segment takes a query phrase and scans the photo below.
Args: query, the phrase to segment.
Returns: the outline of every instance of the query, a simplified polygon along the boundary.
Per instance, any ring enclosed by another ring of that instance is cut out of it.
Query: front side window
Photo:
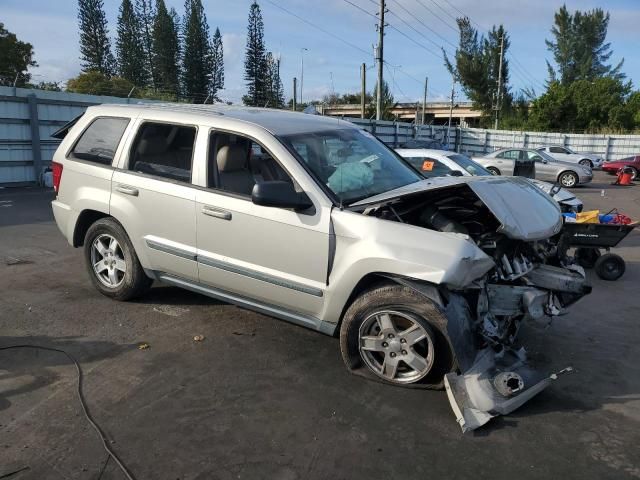
[[[192,126],[158,123],[145,123],[140,127],[133,145],[129,165],[130,170],[188,183],[191,183],[192,161],[196,132],[196,128]]]
[[[101,117],[94,120],[86,130],[82,134],[71,152],[71,156],[76,159],[85,160],[105,165],[111,165],[122,136],[130,120],[126,118]]]
[[[294,183],[290,176],[268,151],[261,145],[249,138],[241,135],[222,132],[214,132],[210,133],[207,172],[208,179],[207,186],[239,195],[250,197],[255,184],[267,181],[283,181]]]
[[[327,187],[340,203],[348,204],[422,180],[421,176],[392,151],[370,134],[362,130],[349,128],[279,136],[279,138],[313,174],[317,181]]]
[[[445,176],[450,174],[452,170],[440,161],[434,158],[426,156],[418,156],[414,157],[405,157],[405,159],[425,177],[430,178],[432,177]]]

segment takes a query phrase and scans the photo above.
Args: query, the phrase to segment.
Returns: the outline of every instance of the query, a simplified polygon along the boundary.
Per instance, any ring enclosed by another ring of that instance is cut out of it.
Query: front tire
[[[124,301],[139,297],[150,287],[152,280],[146,276],[133,247],[123,227],[114,218],[102,218],[90,226],[86,234],[84,242],[84,249],[85,261],[89,275],[93,284],[98,291],[104,295],[117,300]]]
[[[583,159],[579,161],[580,166],[581,165],[593,169],[593,164],[591,160],[587,159]]]
[[[565,171],[559,175],[558,180],[564,188],[572,188],[578,185],[579,181],[578,175],[573,172],[569,171]]]
[[[384,382],[402,386],[419,383],[428,388],[442,389],[444,375],[455,369],[456,364],[453,353],[446,331],[446,318],[438,306],[432,301],[409,288],[401,285],[386,285],[369,290],[358,297],[347,310],[344,316],[340,331],[340,341],[342,356],[346,366],[351,370],[363,369],[368,377],[380,379]]]

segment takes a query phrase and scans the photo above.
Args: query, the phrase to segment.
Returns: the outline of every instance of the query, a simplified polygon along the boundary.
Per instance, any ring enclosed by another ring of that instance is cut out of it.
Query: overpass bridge
[[[473,126],[477,124],[481,115],[480,111],[472,110],[472,102],[457,102],[454,106],[452,116],[453,123],[464,127]],[[439,125],[448,123],[450,104],[447,102],[427,102],[425,110],[425,124],[432,124]],[[330,116],[361,118],[361,108],[360,104],[336,104],[334,105],[317,105],[316,107],[321,114]],[[421,123],[422,109],[422,103],[399,103],[390,110],[399,121],[404,121]]]

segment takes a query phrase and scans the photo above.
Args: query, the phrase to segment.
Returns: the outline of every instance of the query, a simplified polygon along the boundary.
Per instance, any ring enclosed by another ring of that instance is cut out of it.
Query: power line
[[[416,0],[416,2],[438,19],[446,26],[453,30],[457,33],[458,32],[458,28],[452,25],[446,21],[432,10],[432,9],[428,7],[420,0]]]
[[[423,22],[396,0],[393,0],[398,6],[410,16],[413,16],[417,22],[421,24],[425,28],[435,35],[443,41],[454,48],[458,48],[455,45],[434,30]],[[416,31],[413,27],[409,27]],[[436,42],[431,42],[434,43]]]

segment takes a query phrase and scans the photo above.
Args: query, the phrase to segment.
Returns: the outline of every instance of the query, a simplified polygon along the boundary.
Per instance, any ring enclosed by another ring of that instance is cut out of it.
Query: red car
[[[640,169],[640,154],[635,156],[629,157],[622,159],[614,161],[608,161],[603,163],[602,170],[612,175],[615,175],[622,168],[627,166],[631,168],[632,172],[632,179],[635,180],[638,176]]]

